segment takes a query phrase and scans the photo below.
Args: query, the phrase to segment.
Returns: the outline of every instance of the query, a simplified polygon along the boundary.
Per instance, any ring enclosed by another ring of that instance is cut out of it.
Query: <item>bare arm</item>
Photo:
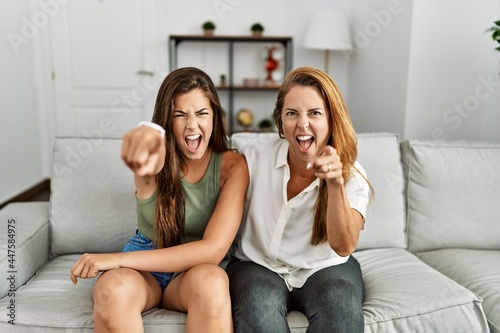
[[[350,207],[345,191],[344,186],[338,186],[336,187],[328,185],[327,227],[328,241],[332,249],[340,256],[347,256],[354,252],[358,242],[363,223],[363,218],[358,211]]]
[[[355,250],[363,224],[363,216],[356,210],[351,208],[345,191],[344,180],[342,176],[342,164],[336,151],[332,146],[327,146],[321,155],[314,162],[317,176],[326,180],[328,193],[327,214],[327,221],[326,225],[329,245],[339,256],[348,256]]]
[[[162,249],[147,251],[143,251],[109,254],[84,254],[73,266],[71,270],[72,281],[76,284],[76,278],[95,277],[101,271],[122,267],[127,267],[143,271],[183,272],[197,265],[205,263],[219,264],[228,251],[240,225],[244,206],[244,202],[249,180],[248,169],[244,157],[233,152],[226,152],[223,161],[221,176],[225,180],[221,184],[221,191],[214,211],[207,226],[202,240]]]
[[[138,198],[146,198],[150,196],[156,188],[156,182],[154,176],[160,172],[164,165],[165,155],[165,140],[159,132],[149,127],[142,126],[133,129],[129,131],[124,135],[121,154],[124,161],[130,169],[134,172],[134,177]]]

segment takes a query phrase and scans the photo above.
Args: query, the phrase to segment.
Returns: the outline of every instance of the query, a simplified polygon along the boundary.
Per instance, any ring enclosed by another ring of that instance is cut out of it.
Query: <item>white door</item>
[[[122,137],[123,133],[135,126],[141,120],[147,120],[151,118],[157,91],[167,71],[163,64],[168,64],[167,59],[161,59],[166,42],[166,36],[160,36],[161,14],[159,1],[145,0],[72,0],[61,6],[60,11],[51,21],[51,45],[55,108],[54,112],[55,136],[108,137]]]

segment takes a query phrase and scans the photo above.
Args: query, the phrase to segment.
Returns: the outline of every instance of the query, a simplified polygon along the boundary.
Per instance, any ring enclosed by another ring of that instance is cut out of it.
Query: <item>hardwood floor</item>
[[[49,201],[50,195],[50,179],[46,179],[24,192],[6,201],[7,202],[0,203],[0,209],[12,202],[16,202],[39,201]]]
[[[25,201],[49,201],[50,197],[50,188],[46,189],[32,197],[31,199]]]

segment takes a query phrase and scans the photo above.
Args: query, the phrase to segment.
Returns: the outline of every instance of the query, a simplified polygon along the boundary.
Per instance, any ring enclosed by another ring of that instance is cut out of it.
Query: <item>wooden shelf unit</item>
[[[279,86],[248,86],[234,85],[234,53],[235,43],[240,43],[281,44],[284,48],[284,71],[285,75],[292,69],[293,63],[293,41],[292,37],[286,36],[264,36],[260,37],[231,35],[216,35],[212,36],[196,35],[170,35],[169,42],[170,72],[178,67],[178,45],[185,42],[224,43],[228,43],[228,84],[224,86],[217,86],[218,91],[228,91],[229,107],[228,114],[229,132],[233,134],[234,128],[234,91],[275,91],[279,89]]]

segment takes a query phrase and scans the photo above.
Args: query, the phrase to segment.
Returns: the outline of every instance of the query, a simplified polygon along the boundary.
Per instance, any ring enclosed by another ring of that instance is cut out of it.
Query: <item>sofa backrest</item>
[[[368,207],[365,225],[365,229],[361,232],[357,250],[376,248],[394,247],[403,248],[407,247],[405,216],[404,185],[404,177],[400,153],[399,138],[397,134],[385,133],[359,133],[358,138],[358,160],[364,168],[368,178],[374,190],[373,197]]]
[[[500,144],[465,141],[412,141],[404,141],[401,145],[406,180],[407,218],[410,251],[417,252],[448,248],[463,248],[500,250]]]
[[[359,250],[374,248],[396,247],[405,248],[406,244],[405,226],[404,179],[400,156],[399,142],[397,134],[383,133],[377,133],[371,134],[358,134],[358,160],[366,171],[369,180],[374,190],[374,197],[367,210],[365,228],[361,233],[357,248]],[[231,143],[234,148],[240,149],[246,145],[261,142],[270,142],[278,137],[277,133],[256,133],[244,132],[231,135]]]
[[[73,253],[96,252],[111,252],[120,251],[129,237],[134,234],[137,224],[135,197],[135,187],[133,181],[133,174],[123,162],[120,155],[121,149],[121,139],[56,138],[54,143],[53,168],[51,183],[50,215],[51,233],[51,256]]]
[[[135,200],[135,189],[132,172],[126,167],[120,156],[122,139],[94,139],[74,138],[56,138],[54,145],[50,211],[51,235],[51,256],[73,253],[119,251],[134,232],[137,224],[137,216]],[[406,247],[403,187],[404,181],[400,157],[398,135],[385,133],[358,134],[358,160],[366,170],[368,178],[375,191],[374,198],[368,207],[365,228],[361,234],[357,250],[387,247]],[[231,143],[237,150],[248,144],[276,140],[277,133],[236,133],[231,136]]]

